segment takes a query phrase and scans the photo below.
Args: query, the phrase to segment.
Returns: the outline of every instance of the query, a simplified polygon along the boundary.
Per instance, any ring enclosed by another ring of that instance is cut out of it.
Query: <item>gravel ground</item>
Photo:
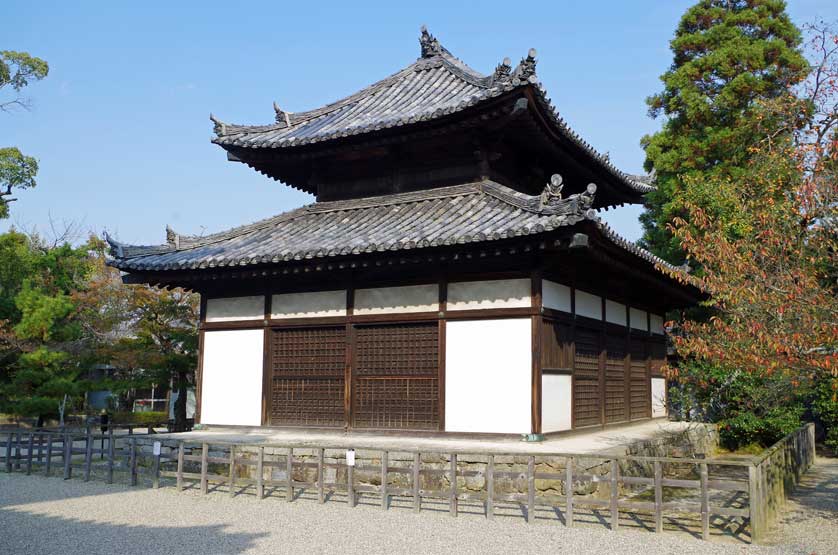
[[[0,553],[75,554],[145,554],[194,553],[204,555],[227,553],[482,553],[552,553],[721,554],[838,553],[837,496],[834,488],[838,488],[838,460],[824,461],[808,479],[774,538],[776,545],[752,546],[737,542],[703,542],[685,533],[666,532],[661,534],[625,529],[612,533],[600,525],[579,525],[571,530],[557,522],[537,522],[528,526],[520,517],[497,517],[491,522],[463,507],[460,518],[451,518],[443,511],[428,510],[417,516],[410,510],[394,508],[386,512],[363,503],[354,509],[335,502],[323,505],[304,499],[290,504],[280,499],[255,500],[251,495],[232,498],[220,491],[203,497],[195,492],[178,493],[172,488],[155,490],[16,474],[0,474]]]

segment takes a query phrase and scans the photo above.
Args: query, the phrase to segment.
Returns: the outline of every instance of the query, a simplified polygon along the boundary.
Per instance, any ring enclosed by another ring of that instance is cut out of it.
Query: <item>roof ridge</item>
[[[425,201],[456,196],[462,196],[481,192],[481,182],[471,182],[473,183],[462,184],[443,187],[368,197],[331,201],[316,202],[305,207],[309,213],[323,213],[328,212],[354,210],[374,207]]]

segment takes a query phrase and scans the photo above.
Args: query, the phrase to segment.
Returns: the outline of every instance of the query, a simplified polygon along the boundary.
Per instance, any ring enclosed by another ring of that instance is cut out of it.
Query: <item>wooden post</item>
[[[108,460],[107,477],[106,482],[110,484],[113,483],[114,468],[115,462],[115,447],[113,433],[113,428],[109,426],[108,431]]]
[[[262,500],[264,497],[264,447],[260,446],[258,449],[256,471],[257,474],[256,479],[256,491],[257,499]]]
[[[413,485],[414,507],[414,512],[419,512],[421,509],[420,480],[420,472],[421,456],[419,452],[414,453],[413,470]]]
[[[208,462],[207,460],[208,456],[208,446],[207,442],[202,444],[201,467],[200,488],[202,494],[207,494],[208,492],[207,476]]]
[[[43,431],[38,431],[38,442],[37,459],[37,463],[40,464],[43,462],[43,458],[44,438]]]
[[[494,515],[494,455],[489,455],[487,466],[487,475],[486,479],[487,483],[487,490],[486,513],[488,519],[493,519]]]
[[[20,471],[21,460],[22,456],[21,454],[22,448],[22,432],[18,431],[16,435],[15,458],[14,456],[15,462],[15,470]]]
[[[381,508],[387,511],[389,498],[387,491],[388,481],[388,452],[386,451],[382,451],[381,460]]]
[[[709,501],[708,478],[708,466],[705,462],[700,465],[700,485],[701,507],[702,537],[703,540],[709,540],[710,536],[709,527]]]
[[[612,530],[617,530],[619,526],[618,493],[618,478],[619,466],[618,461],[615,459],[611,461],[610,480],[610,484],[611,488],[610,495],[611,527]]]
[[[528,493],[527,520],[528,523],[533,523],[535,516],[535,457],[531,455],[528,457],[527,476],[527,489]]]
[[[185,449],[184,447],[184,443],[181,441],[178,446],[177,464],[176,479],[176,485],[177,491],[182,491],[183,487],[183,479],[184,453]]]
[[[47,451],[46,456],[45,467],[44,472],[45,476],[50,476],[51,472],[52,453],[53,447],[53,438],[52,433],[48,433],[47,440]]]
[[[160,476],[160,464],[161,454],[155,454],[152,450],[152,487],[159,490]],[[161,452],[162,450],[162,444],[161,446]]]
[[[457,453],[450,453],[450,473],[449,477],[450,481],[449,504],[449,511],[450,515],[456,517],[458,513],[457,484]]]
[[[574,514],[573,513],[573,493],[574,489],[573,474],[574,457],[566,457],[566,476],[565,483],[566,505],[566,527],[573,527]]]
[[[132,437],[130,440],[129,466],[130,470],[130,486],[136,486],[138,482],[137,459],[136,438]]]
[[[662,470],[660,461],[654,461],[654,480],[655,510],[654,514],[655,518],[655,532],[662,532],[663,528],[662,521]]]
[[[764,524],[762,516],[762,504],[764,500],[761,494],[760,482],[761,474],[761,466],[757,465],[752,465],[748,467],[749,473],[749,516],[751,528],[751,543],[759,543],[763,540],[764,530]]]
[[[31,431],[29,434],[27,449],[26,475],[31,475],[32,465],[33,461],[34,441],[34,435]]]
[[[73,444],[73,440],[72,435],[65,431],[64,438],[64,454],[63,458],[64,468],[64,473],[63,478],[66,480],[70,479],[72,474],[72,467],[71,463],[72,459]]]
[[[235,446],[231,445],[229,455],[229,475],[228,484],[229,496],[232,497],[234,496],[235,472]]]
[[[14,432],[9,432],[6,447],[6,455],[5,460],[7,473],[11,473],[13,469],[12,466],[12,460],[13,444]]]
[[[92,434],[92,430],[89,424],[86,429],[85,448],[85,457],[84,480],[85,482],[89,481],[90,477],[92,461],[93,438]]]
[[[324,467],[325,449],[320,447],[319,451],[317,471],[318,475],[318,503],[325,503],[325,486],[324,482],[325,478]]]
[[[350,507],[355,507],[356,503],[354,485],[354,465],[347,465],[347,494],[348,496],[347,500]]]
[[[289,447],[286,456],[286,471],[287,477],[286,500],[290,503],[293,499],[293,485],[292,481],[293,459],[293,448]]]

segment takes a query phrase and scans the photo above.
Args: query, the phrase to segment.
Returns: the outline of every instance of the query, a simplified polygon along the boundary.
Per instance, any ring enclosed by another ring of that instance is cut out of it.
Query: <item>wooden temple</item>
[[[507,58],[486,76],[456,58],[423,28],[420,57],[402,70],[346,98],[312,111],[293,113],[274,105],[275,121],[257,126],[228,124],[212,116],[217,143],[232,160],[315,196],[316,202],[249,225],[202,237],[180,235],[168,228],[165,245],[132,247],[110,239],[113,265],[125,272],[125,282],[184,288],[201,293],[200,354],[197,420],[203,424],[498,434],[545,434],[665,416],[665,381],[659,371],[665,359],[664,313],[696,302],[701,295],[664,262],[615,234],[596,214],[599,209],[640,202],[652,186],[619,170],[572,131],[555,110],[536,76],[536,53],[532,50],[514,67]]]

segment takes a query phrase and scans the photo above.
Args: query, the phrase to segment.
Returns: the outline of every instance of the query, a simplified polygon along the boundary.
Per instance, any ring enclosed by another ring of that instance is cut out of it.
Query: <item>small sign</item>
[[[355,452],[354,448],[346,451],[346,462],[347,466],[355,466]]]
[[[161,453],[161,442],[157,441],[156,440],[153,444],[153,455],[158,457]]]

